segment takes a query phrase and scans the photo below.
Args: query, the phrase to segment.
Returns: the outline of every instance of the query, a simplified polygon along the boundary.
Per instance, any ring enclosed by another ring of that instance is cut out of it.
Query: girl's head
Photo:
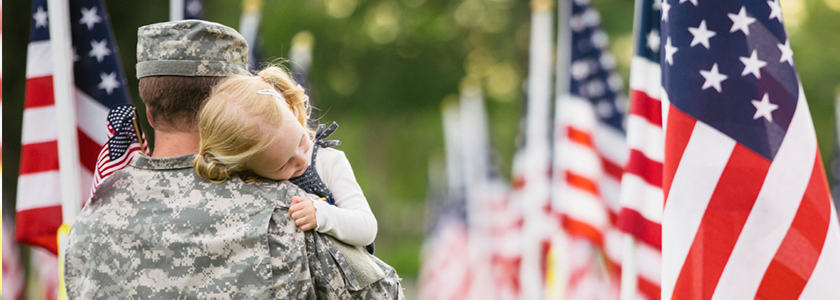
[[[286,72],[276,67],[268,67],[255,75],[240,75],[232,76],[219,83],[214,89],[199,115],[200,153],[194,160],[194,167],[199,176],[218,182],[223,181],[235,175],[251,180],[259,176],[277,180],[287,179],[302,174],[307,164],[305,153],[309,150],[312,131],[306,127],[310,109],[308,97],[302,87],[294,82]]]

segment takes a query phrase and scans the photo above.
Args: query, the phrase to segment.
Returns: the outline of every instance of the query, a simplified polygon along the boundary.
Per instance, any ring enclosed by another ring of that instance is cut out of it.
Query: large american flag
[[[615,70],[615,59],[608,50],[608,37],[600,27],[600,14],[585,0],[572,1],[570,22],[571,36],[571,53],[569,94],[558,97],[555,133],[554,193],[552,206],[561,218],[564,229],[570,237],[567,253],[570,269],[567,296],[571,299],[617,297],[621,248],[621,232],[616,228],[621,178],[627,154],[626,150],[623,108],[620,98],[623,82]]]
[[[662,297],[669,299],[825,299],[838,297],[840,277],[840,230],[830,199],[812,120],[797,73],[778,0],[764,1],[703,0],[670,0],[662,3],[662,38],[664,45],[661,60],[664,92],[665,148],[663,170],[663,189],[666,196],[662,224],[663,258]]]
[[[56,232],[62,221],[55,106],[53,94],[52,63],[46,0],[33,0],[26,74],[27,81],[23,122],[21,160],[17,195],[17,241],[40,246],[56,253]],[[75,102],[81,170],[82,195],[89,195],[98,152],[106,141],[107,137],[106,117],[110,108],[118,105],[131,103],[104,4],[101,0],[71,0],[69,7],[74,60]]]
[[[662,129],[661,81],[660,58],[660,31],[661,7],[669,5],[658,0],[636,0],[635,38],[634,55],[631,62],[629,114],[627,118],[627,134],[628,158],[623,176],[618,224],[620,229],[634,238],[636,242],[632,246],[632,257],[624,257],[625,262],[634,262],[635,268],[624,268],[624,272],[635,272],[637,284],[635,287],[623,287],[635,290],[634,294],[644,299],[660,299],[661,261],[661,223],[664,200],[662,189],[662,165],[664,154],[664,139]]]

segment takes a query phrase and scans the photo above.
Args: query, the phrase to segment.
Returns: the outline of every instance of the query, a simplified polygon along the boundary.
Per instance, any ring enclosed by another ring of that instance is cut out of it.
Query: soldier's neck
[[[165,131],[155,130],[155,139],[152,157],[164,158],[165,157],[172,157],[196,153],[199,151],[199,144],[200,138],[198,132]]]

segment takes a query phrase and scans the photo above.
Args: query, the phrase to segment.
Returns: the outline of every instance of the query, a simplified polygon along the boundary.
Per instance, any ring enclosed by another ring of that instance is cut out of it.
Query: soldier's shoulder
[[[97,187],[91,198],[92,199],[102,198],[103,197],[125,189],[131,184],[135,182],[134,178],[138,169],[134,168],[131,166],[127,166],[126,168],[116,171],[102,180]]]
[[[252,193],[259,194],[268,198],[278,200],[282,203],[288,203],[292,196],[304,196],[306,193],[297,186],[285,180],[281,181],[265,180],[259,180],[253,182],[243,183],[243,188],[249,185],[252,189]]]

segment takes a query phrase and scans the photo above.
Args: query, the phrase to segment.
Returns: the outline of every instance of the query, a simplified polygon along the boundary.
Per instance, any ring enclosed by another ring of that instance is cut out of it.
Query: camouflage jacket
[[[304,196],[303,191],[286,181],[270,181],[246,183],[237,178],[214,184],[196,175],[191,164],[194,154],[170,158],[153,158],[137,155],[130,166],[109,176],[81,212],[71,230],[65,255],[65,279],[69,299],[375,299],[403,299],[398,277],[391,267],[377,260],[387,273],[386,277],[368,286],[360,286],[341,253],[325,236],[314,231],[303,232],[295,225],[288,212],[291,196]]]

